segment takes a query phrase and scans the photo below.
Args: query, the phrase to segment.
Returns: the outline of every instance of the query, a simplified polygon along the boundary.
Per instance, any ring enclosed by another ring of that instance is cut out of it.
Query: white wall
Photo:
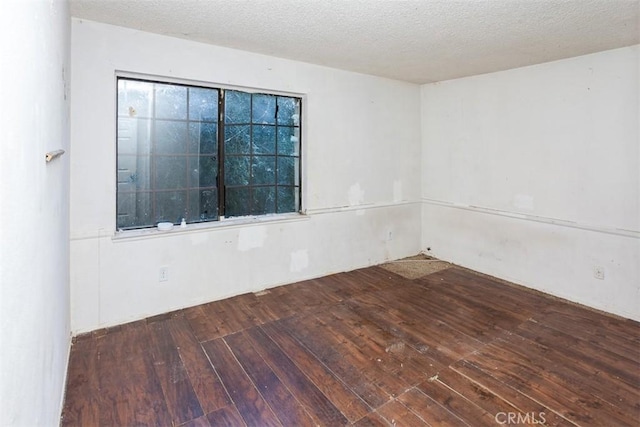
[[[68,91],[70,27],[67,1],[0,1],[0,100],[0,138],[2,145],[0,160],[0,412],[0,425],[17,426],[57,425],[59,421],[70,341],[69,308],[69,159],[68,153],[49,164],[45,164],[45,152],[57,149],[69,150],[69,95]]]
[[[640,320],[640,234],[639,45],[540,65],[422,86],[422,247],[437,256],[465,266],[622,316]],[[595,279],[594,266],[605,268],[605,280]]]
[[[72,23],[71,236],[71,308],[72,330],[76,333],[124,322],[249,291],[374,264],[420,252],[420,86],[136,31],[75,19]],[[211,228],[136,238],[115,239],[115,70],[230,85],[304,94],[303,151],[306,217],[286,221]],[[169,266],[169,282],[158,283],[159,267]]]

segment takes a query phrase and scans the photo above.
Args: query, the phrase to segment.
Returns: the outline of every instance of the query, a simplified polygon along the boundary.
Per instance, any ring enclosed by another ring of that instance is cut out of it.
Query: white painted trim
[[[187,228],[182,228],[178,225],[169,231],[160,231],[155,227],[118,231],[114,231],[111,236],[103,234],[99,229],[97,234],[88,234],[80,236],[71,236],[70,241],[76,241],[107,237],[111,237],[114,242],[126,240],[126,241],[171,236],[188,233],[212,231],[219,229],[227,229],[254,225],[298,221],[310,219],[304,213],[292,213],[290,214],[279,214],[256,216],[249,216],[233,218],[226,218],[221,220],[187,224]]]
[[[156,227],[139,229],[116,231],[110,236],[114,242],[135,240],[173,236],[179,234],[210,231],[257,225],[285,222],[305,221],[310,219],[314,215],[319,215],[346,212],[357,212],[372,209],[396,207],[419,204],[421,201],[401,201],[403,202],[380,203],[374,203],[359,205],[323,208],[310,209],[300,213],[283,214],[226,218],[222,220],[188,224],[186,229],[176,226],[170,231],[159,231]],[[98,230],[98,234],[91,234],[71,236],[70,241],[76,241],[107,237],[109,235],[101,234]]]
[[[69,330],[67,336],[68,336],[66,357],[65,358],[64,371],[63,373],[64,375],[62,383],[62,388],[60,396],[59,409],[60,419],[62,422],[62,416],[64,408],[66,397],[66,393],[68,382],[68,376],[70,363],[70,359],[74,336],[73,332]]]
[[[227,218],[216,221],[212,221],[201,223],[196,223],[188,224],[186,228],[175,226],[171,231],[159,231],[156,227],[132,230],[116,231],[112,237],[113,242],[126,240],[127,241],[150,238],[155,238],[172,236],[185,233],[213,231],[217,229],[226,229],[258,225],[307,220],[307,215],[296,213],[291,214],[264,215],[262,216],[249,216],[233,218]]]
[[[487,214],[543,223],[566,227],[581,229],[589,231],[609,234],[632,238],[636,239],[640,239],[640,231],[622,229],[598,225],[588,224],[567,220],[507,211],[497,209],[468,205],[426,198],[421,198],[422,202],[426,204],[477,212]]]
[[[371,203],[359,205],[350,205],[337,207],[321,208],[309,209],[304,212],[308,215],[328,214],[341,212],[356,211],[371,209],[383,208],[396,207],[417,204],[421,201],[400,201],[402,202],[378,203]]]
[[[236,85],[214,81],[213,82],[179,77],[136,72],[116,69],[114,74],[116,83],[118,78],[133,79],[162,83],[184,85],[207,88],[213,89],[232,90],[241,91],[254,94],[266,94],[280,96],[285,96],[303,98],[304,103],[305,93],[278,90],[264,88]]]

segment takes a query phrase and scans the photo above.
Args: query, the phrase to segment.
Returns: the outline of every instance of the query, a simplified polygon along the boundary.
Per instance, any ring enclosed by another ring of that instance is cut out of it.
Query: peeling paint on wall
[[[248,250],[262,247],[267,237],[267,231],[266,226],[256,226],[252,227],[242,228],[239,233],[238,240],[238,250],[241,251],[248,251]]]
[[[350,207],[351,206],[361,205],[364,200],[364,190],[361,188],[359,183],[356,183],[349,188],[348,197]]]
[[[303,249],[301,250],[295,251],[291,253],[290,268],[290,272],[298,272],[303,270],[307,268],[309,264],[308,253],[308,249]]]

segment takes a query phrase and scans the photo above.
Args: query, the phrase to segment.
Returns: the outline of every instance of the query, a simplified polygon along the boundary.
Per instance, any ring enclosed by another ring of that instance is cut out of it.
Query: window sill
[[[158,227],[139,229],[116,231],[111,239],[115,242],[135,240],[151,238],[159,238],[197,232],[203,232],[219,230],[225,230],[242,227],[256,225],[289,222],[295,222],[309,219],[309,216],[303,213],[292,213],[290,214],[284,214],[227,218],[217,221],[187,224],[186,228],[179,225],[174,225],[173,229],[166,231],[161,231],[156,228]]]

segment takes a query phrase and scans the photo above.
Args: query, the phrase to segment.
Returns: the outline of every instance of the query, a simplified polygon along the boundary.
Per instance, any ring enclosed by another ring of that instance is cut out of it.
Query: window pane
[[[190,187],[212,187],[217,185],[216,180],[218,173],[218,169],[217,156],[199,156],[190,158],[190,164],[191,176]]]
[[[276,186],[270,186],[268,187],[253,187],[252,195],[253,199],[252,214],[259,215],[275,213],[275,204]]]
[[[225,209],[227,217],[250,215],[249,206],[250,196],[249,187],[238,187],[236,188],[227,188],[225,191]]]
[[[278,177],[278,184],[283,185],[298,185],[298,180],[297,165],[298,159],[293,157],[278,157],[278,167],[277,171]]]
[[[118,79],[118,116],[130,117],[132,118],[147,117],[151,117],[151,108],[153,97],[153,83]]]
[[[163,119],[187,119],[187,88],[181,86],[161,84],[155,84],[155,117]]]
[[[265,125],[253,126],[253,154],[275,154],[275,145],[276,135],[274,126]]]
[[[210,189],[208,190],[191,190],[189,193],[189,211],[186,220],[189,222],[197,222],[215,219],[218,219],[218,197],[216,189]]]
[[[154,227],[159,220],[179,223],[184,216],[188,223],[215,220],[222,214],[228,217],[299,211],[300,123],[300,98],[229,90],[194,87],[180,84],[149,82],[118,78],[117,85],[117,228]],[[219,184],[225,184],[225,211],[219,209]],[[220,117],[220,99],[224,99],[224,118]],[[224,164],[224,176],[220,176],[220,169]],[[220,151],[220,135],[224,144]]]
[[[225,93],[225,123],[247,124],[250,123],[251,117],[251,94],[243,92],[226,90]]]
[[[117,177],[119,190],[125,191],[146,190],[151,188],[149,156],[141,156],[119,155],[117,160],[118,164]],[[122,187],[127,184],[130,187]]]
[[[155,125],[155,131],[156,149],[158,154],[181,154],[186,152],[187,128],[186,122],[181,122],[161,120],[156,120]]]
[[[225,143],[224,148],[226,154],[250,154],[250,133],[251,127],[247,125],[238,126],[236,125],[226,125],[225,130],[224,139]]]
[[[189,123],[189,153],[198,154],[196,153],[205,154],[216,154],[218,150],[217,139],[217,125],[213,123]]]
[[[214,89],[194,88],[189,88],[189,119],[200,121],[217,122],[218,108],[218,91]]]
[[[118,153],[123,154],[148,154],[150,149],[151,120],[125,117],[124,117],[118,118],[117,139],[117,145]]]
[[[225,167],[224,172],[226,185],[249,185],[250,167],[250,156],[227,156],[225,159]]]
[[[156,170],[156,180],[155,184],[156,189],[177,189],[186,187],[187,183],[187,157],[182,156],[178,157],[171,156],[163,157],[158,156],[155,160]]]
[[[156,192],[156,212],[155,225],[159,222],[171,222],[175,224],[180,223],[181,219],[186,216],[187,211],[186,200],[187,196],[186,191],[163,191],[159,192]]]
[[[287,155],[298,155],[299,151],[299,128],[292,127],[278,126],[277,138],[278,154]]]
[[[151,204],[151,193],[147,192],[118,192],[117,199],[117,229],[144,226],[153,226],[154,224],[150,214],[152,213]]]
[[[277,190],[278,200],[277,213],[297,212],[299,204],[298,201],[299,187],[285,187],[279,186]]]
[[[280,95],[277,99],[278,111],[277,123],[280,125],[299,126],[299,100],[295,98],[285,97],[280,97]]]
[[[252,184],[256,185],[265,184],[275,184],[275,156],[254,156],[252,159],[252,168],[251,172]]]
[[[257,124],[275,124],[276,116],[276,97],[272,95],[258,94],[253,94],[252,117],[252,123]]]

